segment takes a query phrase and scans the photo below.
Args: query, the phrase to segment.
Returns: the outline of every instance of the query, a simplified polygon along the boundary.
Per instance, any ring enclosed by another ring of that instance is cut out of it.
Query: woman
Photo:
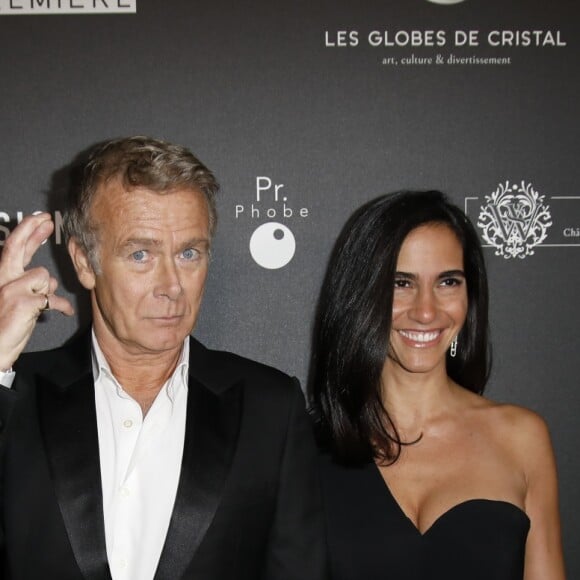
[[[462,212],[437,191],[398,193],[377,198],[359,209],[346,224],[334,250],[322,290],[315,329],[311,389],[311,403],[326,454],[321,457],[322,492],[325,499],[330,566],[333,580],[562,580],[564,575],[559,524],[555,462],[544,420],[529,410],[488,400],[481,396],[489,374],[487,281],[483,256],[476,231]]]

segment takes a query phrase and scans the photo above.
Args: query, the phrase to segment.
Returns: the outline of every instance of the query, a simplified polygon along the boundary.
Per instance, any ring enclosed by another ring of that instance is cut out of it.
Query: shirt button
[[[123,497],[128,497],[130,494],[130,489],[124,486],[120,488],[120,495]]]
[[[118,564],[119,568],[122,569],[126,569],[128,564],[126,559],[119,559]]]
[[[133,421],[129,419],[127,419],[123,422],[123,426],[128,429],[132,427],[133,425]]]

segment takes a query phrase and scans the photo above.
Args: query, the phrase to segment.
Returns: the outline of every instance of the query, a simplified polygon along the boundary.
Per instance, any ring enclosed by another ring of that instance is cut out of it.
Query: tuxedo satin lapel
[[[178,580],[185,572],[211,523],[219,503],[235,450],[239,429],[242,400],[242,385],[236,385],[219,394],[210,390],[190,375],[189,381],[187,419],[181,474],[175,504],[166,539],[154,580]]]
[[[81,378],[77,378],[71,383],[57,384],[51,379],[38,378],[38,401],[40,418],[52,480],[71,546],[80,570],[87,580],[110,580],[106,551],[96,416],[92,373],[88,369]],[[60,374],[70,379],[71,366]]]

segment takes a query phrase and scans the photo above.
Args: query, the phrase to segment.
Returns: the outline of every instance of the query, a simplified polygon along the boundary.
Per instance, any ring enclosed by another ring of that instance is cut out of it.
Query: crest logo
[[[549,206],[544,203],[544,196],[535,191],[531,184],[526,184],[523,180],[519,186],[508,181],[501,185],[490,195],[485,196],[486,204],[481,207],[477,223],[481,230],[484,241],[495,248],[495,255],[502,256],[506,259],[515,258],[523,259],[534,254],[534,248],[539,245],[546,239],[548,230],[552,224]]]

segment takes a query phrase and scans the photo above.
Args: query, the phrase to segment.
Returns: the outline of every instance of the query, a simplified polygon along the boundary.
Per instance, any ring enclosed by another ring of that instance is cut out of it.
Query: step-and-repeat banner
[[[488,393],[491,398],[525,405],[543,414],[550,426],[558,459],[568,576],[580,579],[580,553],[574,548],[580,533],[580,453],[580,376],[578,295],[580,287],[580,181],[578,104],[580,100],[580,9],[576,2],[561,0],[317,0],[250,0],[245,2],[184,0],[0,0],[0,245],[21,217],[38,209],[52,212],[58,228],[35,260],[57,272],[64,290],[80,309],[74,321],[52,312],[43,318],[29,347],[34,350],[58,345],[88,319],[87,304],[68,265],[61,228],[64,192],[69,184],[71,164],[93,144],[115,136],[146,134],[189,146],[217,175],[222,186],[218,204],[220,219],[205,302],[197,333],[209,346],[236,351],[306,379],[312,318],[328,255],[342,225],[356,207],[379,194],[399,189],[434,188],[448,192],[479,228],[490,273],[494,369]]]

